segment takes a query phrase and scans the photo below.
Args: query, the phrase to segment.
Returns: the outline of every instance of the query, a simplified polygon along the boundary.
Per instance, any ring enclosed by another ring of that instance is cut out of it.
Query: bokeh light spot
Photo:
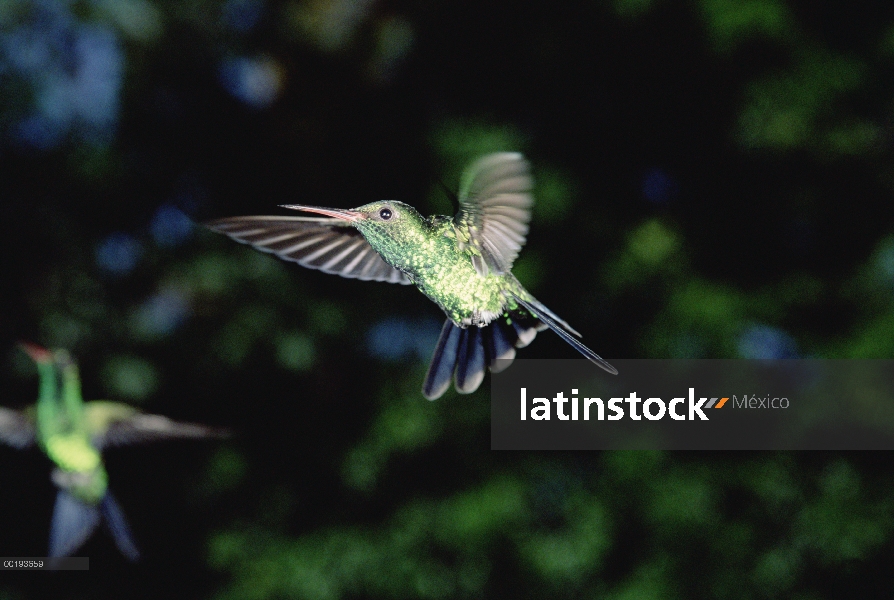
[[[131,356],[117,355],[108,360],[103,369],[103,377],[105,385],[113,398],[125,398],[131,400],[141,400],[152,394],[158,386],[159,377],[156,369],[152,364],[142,359]]]
[[[796,344],[789,334],[780,329],[762,324],[756,324],[747,328],[739,337],[737,346],[739,354],[744,358],[751,359],[784,359],[797,357]]]
[[[193,234],[193,224],[190,218],[179,209],[166,203],[160,207],[154,215],[150,224],[150,231],[156,243],[163,247],[173,247],[182,243]]]
[[[291,370],[300,371],[305,371],[309,369],[313,366],[316,356],[316,352],[313,341],[309,336],[299,332],[283,335],[279,337],[276,343],[276,356],[278,361],[282,366]]]
[[[644,198],[650,202],[657,204],[665,204],[672,200],[676,192],[676,185],[674,181],[667,172],[659,168],[654,168],[646,173],[642,182],[642,193]]]
[[[264,13],[264,3],[258,0],[229,0],[224,3],[222,10],[223,19],[227,26],[236,31],[242,33],[247,33],[259,23]]]
[[[188,318],[191,312],[190,304],[187,298],[179,289],[168,289],[155,294],[148,299],[138,308],[134,317],[132,326],[139,334],[153,338],[167,335],[177,330]]]
[[[265,108],[273,103],[279,97],[283,84],[283,71],[279,64],[270,58],[261,58],[240,57],[227,60],[220,67],[220,76],[225,89],[237,99],[255,108]]]
[[[367,349],[373,356],[388,361],[397,361],[414,355],[424,358],[430,354],[437,340],[438,330],[435,324],[430,321],[419,322],[399,317],[390,317],[377,322],[369,331],[367,337]]]
[[[134,237],[122,232],[117,232],[108,236],[100,242],[96,249],[96,259],[98,266],[104,270],[117,275],[123,275],[129,273],[137,264],[142,253],[142,246]]]

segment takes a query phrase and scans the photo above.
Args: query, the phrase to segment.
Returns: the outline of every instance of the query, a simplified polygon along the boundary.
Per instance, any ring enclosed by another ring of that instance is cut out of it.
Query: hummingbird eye
[[[386,220],[386,221],[391,219],[393,215],[392,211],[388,208],[383,208],[378,212],[379,216],[382,220]]]

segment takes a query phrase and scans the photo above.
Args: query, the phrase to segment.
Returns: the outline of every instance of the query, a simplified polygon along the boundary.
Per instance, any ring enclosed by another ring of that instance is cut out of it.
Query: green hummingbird
[[[221,430],[200,425],[175,422],[163,416],[145,414],[128,405],[106,401],[83,402],[78,367],[65,350],[50,351],[33,344],[22,344],[23,348],[36,363],[40,382],[37,404],[22,411],[0,408],[0,440],[19,449],[29,448],[36,442],[55,465],[51,478],[58,489],[50,530],[49,557],[61,557],[71,555],[88,539],[101,520],[107,525],[119,550],[133,562],[140,557],[123,513],[108,487],[108,476],[100,453],[107,447],[157,439],[218,437],[226,434]]]
[[[515,356],[516,350],[529,344],[539,331],[549,327],[596,365],[615,375],[617,370],[578,340],[580,334],[531,295],[509,271],[525,240],[530,216],[532,180],[527,162],[520,153],[503,152],[485,155],[471,164],[463,173],[458,196],[459,211],[453,218],[442,216],[422,217],[412,206],[393,200],[378,201],[349,210],[285,204],[282,208],[322,214],[326,217],[250,216],[226,218],[205,223],[213,230],[300,265],[349,278],[415,285],[447,314],[423,387],[423,393],[428,400],[440,397],[453,380],[458,393],[473,393],[483,381],[486,366],[495,372],[506,367]]]

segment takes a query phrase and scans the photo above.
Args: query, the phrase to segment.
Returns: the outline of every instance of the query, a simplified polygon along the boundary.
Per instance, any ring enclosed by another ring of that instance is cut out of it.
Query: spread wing
[[[34,444],[35,434],[33,420],[25,413],[18,411],[5,408],[0,408],[0,441],[18,449],[24,449]]]
[[[194,439],[212,437],[225,437],[227,432],[221,429],[197,424],[176,422],[164,416],[145,414],[127,405],[112,402],[94,401],[86,404],[85,417],[95,445],[100,450],[107,447],[160,440],[181,439]]]
[[[205,223],[210,229],[227,235],[238,242],[249,244],[261,251],[272,253],[285,260],[297,262],[303,266],[349,278],[405,284],[412,283],[404,274],[391,266],[373,249],[358,230],[345,221],[333,218],[270,216],[245,216],[226,218]]]
[[[530,175],[527,162],[521,154],[504,152],[486,155],[469,166],[462,175],[459,197],[460,209],[454,220],[460,250],[469,251],[478,274],[487,275],[490,270],[499,273],[508,272],[525,241],[530,217],[532,179]]]

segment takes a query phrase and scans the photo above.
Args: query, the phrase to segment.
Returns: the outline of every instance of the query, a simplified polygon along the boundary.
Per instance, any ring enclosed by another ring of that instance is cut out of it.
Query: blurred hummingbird
[[[581,335],[526,291],[509,269],[525,241],[530,217],[532,180],[526,160],[518,153],[504,152],[484,155],[464,170],[457,198],[460,211],[452,218],[445,216],[422,217],[411,205],[391,200],[370,203],[351,210],[287,204],[281,207],[320,214],[326,217],[253,216],[225,218],[205,223],[209,228],[303,266],[351,278],[415,285],[447,314],[423,387],[424,396],[435,400],[445,392],[453,378],[457,392],[470,394],[480,386],[486,366],[495,372],[508,366],[518,349],[531,343],[537,332],[549,327],[596,365],[615,375],[618,371],[577,339]]]
[[[85,542],[102,519],[107,525],[119,550],[131,561],[139,559],[139,553],[121,509],[108,488],[108,478],[100,452],[110,446],[158,439],[219,437],[225,433],[221,430],[200,425],[175,422],[162,416],[144,414],[125,404],[105,401],[83,402],[78,367],[65,350],[50,351],[32,344],[22,344],[23,348],[36,363],[40,382],[37,404],[22,411],[0,408],[0,441],[21,449],[37,444],[56,465],[51,478],[58,489],[50,531],[49,557],[69,556]]]

